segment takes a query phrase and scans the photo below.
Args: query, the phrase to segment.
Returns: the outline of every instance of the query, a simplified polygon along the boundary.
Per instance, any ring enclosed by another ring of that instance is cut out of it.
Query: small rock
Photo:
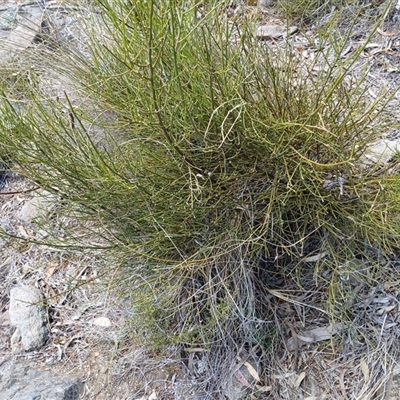
[[[380,163],[384,164],[388,162],[393,155],[400,152],[400,145],[399,141],[393,141],[386,139],[380,139],[368,147],[364,156],[366,163]]]
[[[227,386],[224,390],[224,395],[230,400],[245,400],[247,397],[249,390],[249,389],[244,386],[239,382],[236,380],[231,380]]]
[[[262,25],[257,28],[256,37],[262,40],[273,39],[277,39],[281,37],[284,37],[289,36],[296,32],[298,29],[297,27],[293,26],[286,28],[285,26],[275,25]]]
[[[259,8],[260,7],[270,7],[276,3],[276,0],[258,0],[257,4]]]
[[[82,384],[78,379],[71,377],[58,375],[48,371],[41,371],[34,368],[28,363],[23,361],[10,360],[0,361],[0,400],[77,400],[82,390]]]
[[[9,33],[6,37],[2,37],[0,41],[0,63],[4,63],[9,61],[21,52],[29,47],[40,30],[43,19],[43,10],[39,7],[33,7],[31,8],[25,7],[24,11],[17,13],[12,13],[15,15],[9,15],[5,18],[4,14],[0,20],[0,30],[5,31],[9,31]],[[4,25],[7,23],[8,26]]]
[[[31,222],[38,218],[44,218],[55,204],[55,196],[49,192],[43,191],[25,203],[24,205],[17,215],[20,220],[27,222]]]
[[[256,372],[257,366],[254,360],[249,360],[239,368],[235,367],[235,371],[228,380],[225,384],[225,387],[223,391],[226,398],[230,400],[242,400],[246,399],[249,392],[249,388],[253,386],[257,382],[254,377],[251,373],[249,369],[250,368],[254,371],[253,374],[256,374],[258,378],[258,373]]]
[[[20,336],[22,347],[25,351],[37,350],[43,346],[48,338],[49,332],[46,308],[42,305],[43,297],[40,291],[33,287],[20,285],[11,289],[10,294],[9,316],[11,325],[17,328],[13,336],[12,341],[13,349],[16,350],[18,338]]]

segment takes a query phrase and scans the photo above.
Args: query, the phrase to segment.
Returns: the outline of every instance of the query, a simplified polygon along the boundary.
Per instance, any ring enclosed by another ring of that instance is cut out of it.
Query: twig
[[[33,188],[21,191],[2,192],[0,192],[0,195],[9,195],[22,194],[31,192],[40,189],[40,187],[36,187],[34,188]]]
[[[340,387],[343,397],[344,400],[349,400],[347,395],[345,386],[344,381],[344,377],[346,370],[347,369],[342,369],[340,373],[339,379]]]

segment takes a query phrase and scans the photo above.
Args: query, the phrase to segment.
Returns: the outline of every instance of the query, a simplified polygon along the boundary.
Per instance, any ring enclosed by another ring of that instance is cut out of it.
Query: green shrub
[[[111,243],[137,300],[136,309],[147,315],[148,328],[162,343],[197,343],[215,350],[216,357],[231,347],[256,342],[265,348],[270,341],[272,313],[271,290],[290,287],[294,290],[323,288],[334,297],[339,265],[366,255],[366,249],[373,249],[372,260],[399,247],[399,182],[394,172],[398,158],[388,167],[377,164],[366,168],[364,159],[368,146],[394,124],[382,111],[391,95],[383,91],[372,103],[367,97],[366,73],[358,73],[358,79],[348,79],[362,47],[346,60],[341,57],[350,33],[337,39],[333,29],[321,35],[313,60],[303,59],[289,43],[281,47],[255,39],[255,27],[244,18],[234,22],[225,17],[222,6],[208,7],[206,15],[199,17],[197,3],[174,1],[154,1],[132,2],[100,0],[102,36],[89,32],[89,55],[64,48],[60,61],[52,60],[60,74],[68,76],[90,100],[81,102],[47,96],[43,88],[27,99],[25,108],[19,112],[3,97],[0,141],[24,174],[48,190],[57,192],[91,228]],[[332,302],[331,318],[346,317]],[[314,263],[308,258],[320,255]]]

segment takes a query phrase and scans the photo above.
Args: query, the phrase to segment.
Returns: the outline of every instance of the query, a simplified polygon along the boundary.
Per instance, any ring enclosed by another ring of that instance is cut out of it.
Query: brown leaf
[[[370,379],[370,375],[369,368],[365,360],[366,359],[362,359],[360,363],[360,367],[362,372],[363,372],[365,383],[366,386],[368,384]]]
[[[56,269],[56,266],[49,266],[51,267],[47,268],[46,274],[47,278],[50,278],[54,273]]]
[[[244,362],[244,366],[245,366],[252,377],[258,382],[260,381],[260,378],[257,372],[253,366],[249,363],[248,362]]]
[[[327,255],[326,251],[321,253],[319,253],[313,256],[307,257],[304,259],[302,260],[305,262],[314,262],[318,261]]]
[[[306,374],[304,371],[300,373],[297,378],[294,385],[295,388],[299,388],[300,385],[304,379],[306,375]]]
[[[296,349],[297,345],[301,345],[308,344],[331,339],[332,335],[333,335],[341,331],[344,327],[344,325],[340,323],[335,324],[331,324],[327,326],[323,327],[319,327],[311,330],[305,331],[300,334],[297,334],[296,337],[293,337],[288,340],[287,345],[290,352]]]
[[[386,32],[383,31],[379,28],[377,28],[377,32],[382,35],[388,37],[398,35],[400,32],[400,31],[396,31]]]
[[[262,392],[266,392],[265,393],[270,391],[272,390],[272,386],[264,386],[256,385],[256,389]]]
[[[249,387],[251,386],[249,382],[247,380],[243,374],[239,369],[235,374],[236,379],[243,385],[247,387]]]

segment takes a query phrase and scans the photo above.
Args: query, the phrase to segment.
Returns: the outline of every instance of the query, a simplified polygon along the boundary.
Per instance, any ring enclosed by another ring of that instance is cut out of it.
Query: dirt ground
[[[134,326],[135,316],[131,306],[133,300],[116,285],[118,277],[103,276],[104,266],[112,262],[99,252],[74,250],[37,244],[48,235],[34,222],[35,218],[53,219],[56,224],[58,218],[73,228],[75,221],[59,213],[59,199],[49,198],[34,185],[17,174],[8,172],[5,184],[0,190],[0,226],[8,235],[1,236],[0,272],[0,356],[31,360],[38,367],[79,377],[85,384],[81,399],[105,400],[204,399],[205,397],[197,388],[193,371],[179,356],[179,348],[170,348],[170,354],[160,355],[145,348],[137,342]],[[296,347],[295,354],[282,359],[282,370],[264,384],[265,388],[275,384],[291,388],[273,397],[266,391],[248,398],[317,399],[361,399],[373,398],[366,388],[357,395],[352,392],[352,386],[364,380],[366,385],[373,379],[384,381],[385,376],[374,376],[372,354],[354,358],[348,355],[330,353],[329,346],[314,345],[303,349]],[[30,284],[41,289],[48,301],[51,337],[48,343],[38,351],[27,353],[12,346],[11,337],[13,332],[8,315],[9,293],[11,287],[18,283]],[[400,84],[400,13],[393,12],[375,34],[359,62],[360,69],[369,63],[369,95],[374,99],[382,87],[397,88]],[[76,41],[79,34],[78,21],[87,11],[83,8],[71,9],[69,4],[50,1],[45,4],[55,7],[49,9],[57,33]],[[301,29],[290,36],[300,57],[311,57],[314,50],[308,43]],[[365,37],[370,26],[361,23],[355,29],[347,53],[342,57],[349,57]],[[392,281],[392,286],[381,284],[374,289],[383,298],[398,298],[399,291]],[[285,20],[266,9],[261,17],[261,24],[285,26]],[[386,336],[382,333],[382,338],[398,338],[398,333],[390,335],[391,329],[397,329],[397,315],[384,317],[396,323],[392,328],[385,328]],[[398,111],[398,96],[388,106],[388,113]],[[0,19],[14,3],[2,2]],[[395,145],[400,132],[390,132],[389,140]],[[51,90],[63,92],[69,88],[55,84]],[[300,393],[297,389],[305,381],[309,388]],[[334,397],[326,391],[326,387],[335,388],[331,393],[339,393],[339,397]],[[248,6],[244,12],[257,12],[256,7]],[[382,374],[385,362],[376,369]],[[321,369],[330,373],[330,377],[321,374]],[[306,35],[318,27],[312,25]],[[272,39],[278,42],[285,39],[278,37]],[[380,325],[383,332],[386,322]],[[376,351],[386,351],[384,346]],[[240,12],[232,8],[231,13]],[[384,398],[376,393],[376,398]],[[374,327],[373,332],[380,332]]]

